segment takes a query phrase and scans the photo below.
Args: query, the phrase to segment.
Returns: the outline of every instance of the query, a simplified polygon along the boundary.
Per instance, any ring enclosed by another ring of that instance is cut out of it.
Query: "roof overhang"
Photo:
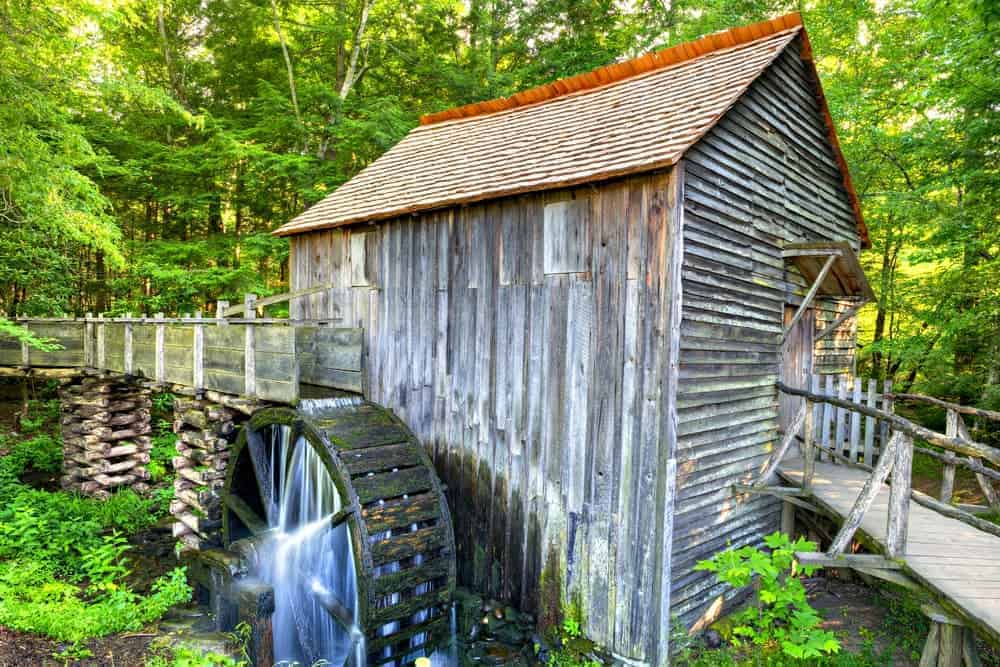
[[[783,248],[783,256],[786,262],[795,265],[808,283],[813,284],[821,274],[828,260],[832,257],[833,261],[819,285],[816,293],[823,296],[846,297],[861,297],[866,301],[873,301],[875,296],[868,282],[857,256],[849,243],[842,241],[813,241],[786,244]]]

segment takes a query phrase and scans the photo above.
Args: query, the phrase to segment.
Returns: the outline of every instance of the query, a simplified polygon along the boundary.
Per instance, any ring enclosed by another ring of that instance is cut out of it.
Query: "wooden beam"
[[[224,505],[235,514],[254,536],[259,535],[269,530],[267,522],[254,511],[245,501],[238,497],[230,494],[222,493],[221,498]]]
[[[785,329],[782,336],[783,341],[791,331],[792,331],[812,302],[819,289],[836,260],[838,255],[830,255],[826,261],[793,317],[789,324]]]
[[[861,574],[894,584],[911,591],[920,592],[924,590],[921,585],[906,574],[898,570],[883,568],[870,568],[858,566],[851,569]]]
[[[829,568],[856,568],[861,567],[869,569],[902,570],[902,563],[877,554],[848,554],[832,555],[820,552],[798,552],[794,555],[801,565]]]
[[[260,308],[297,298],[314,294],[331,289],[335,286],[331,284],[321,285],[263,298],[255,300],[255,307]],[[244,303],[239,305],[227,307],[223,313],[224,317],[240,314],[244,314],[249,317],[246,300]]]
[[[133,324],[131,322],[124,324],[123,339],[123,369],[126,376],[133,376]],[[126,315],[131,319],[131,312]]]
[[[861,308],[869,303],[868,299],[864,299],[857,304],[848,308],[836,318],[818,334],[814,336],[813,342],[819,341],[827,336],[837,329],[843,322],[857,314]]]
[[[773,452],[760,476],[754,486],[758,488],[766,486],[769,484],[777,468],[784,457],[789,447],[806,420],[806,409],[807,401],[803,401],[803,405],[796,414],[787,432],[784,436],[777,451]]]
[[[923,402],[957,412],[957,413],[970,415],[993,421],[1000,421],[1000,412],[982,409],[971,406],[965,406],[929,396],[918,394],[893,392],[889,395],[894,399],[899,400],[916,401]]]

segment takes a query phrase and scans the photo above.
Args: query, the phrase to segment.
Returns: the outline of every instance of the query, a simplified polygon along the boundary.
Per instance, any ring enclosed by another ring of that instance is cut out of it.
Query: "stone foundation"
[[[242,423],[248,418],[247,414],[212,400],[182,397],[177,397],[174,403],[174,430],[178,437],[176,445],[178,455],[172,460],[177,476],[175,480],[175,497],[170,506],[170,510],[175,519],[173,534],[182,544],[184,550],[198,550],[220,546],[221,530],[221,494],[224,484],[231,446],[235,441]]]
[[[116,490],[130,488],[142,494],[148,491],[149,474],[145,467],[152,444],[150,434],[150,390],[130,382],[122,376],[88,373],[63,386],[59,391],[62,411],[61,426],[64,448],[62,488],[105,500]]]

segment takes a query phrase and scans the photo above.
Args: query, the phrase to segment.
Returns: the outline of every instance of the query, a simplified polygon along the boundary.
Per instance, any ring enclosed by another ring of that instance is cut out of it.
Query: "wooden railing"
[[[802,492],[809,494],[815,473],[815,463],[820,454],[826,454],[831,461],[863,469],[871,473],[826,554],[831,557],[841,556],[850,544],[865,515],[884,483],[890,480],[890,495],[887,522],[886,556],[899,559],[905,555],[910,500],[1000,537],[1000,526],[979,518],[973,513],[951,504],[954,486],[954,469],[960,465],[975,472],[990,505],[997,499],[991,480],[1000,479],[1000,473],[988,465],[1000,466],[1000,450],[972,440],[961,418],[962,413],[1000,421],[1000,413],[980,410],[923,396],[882,391],[881,400],[884,410],[873,406],[871,386],[865,402],[848,400],[841,389],[834,395],[789,386],[779,382],[779,390],[788,395],[802,397],[804,402],[758,480],[751,488],[758,490],[766,488],[793,440],[799,440],[803,456]],[[912,463],[915,450],[945,461],[945,470],[940,501],[912,489]],[[915,423],[891,411],[893,401],[920,400],[945,408],[948,412],[948,433],[942,434]],[[852,424],[858,424],[861,418],[865,419],[865,433],[882,432],[880,451],[860,446],[860,437],[853,437],[859,429],[851,428],[849,437],[841,437],[842,416],[835,417],[835,437],[831,440],[824,435],[830,432],[816,424],[817,414],[824,420],[830,413],[829,407],[850,414]],[[945,451],[941,452],[913,444],[916,438]]]
[[[362,393],[364,389],[362,330],[331,326],[335,322],[257,317],[258,305],[250,294],[241,308],[242,318],[223,317],[228,305],[220,301],[216,317],[202,317],[200,313],[181,317],[145,316],[26,319],[16,320],[37,336],[54,340],[62,349],[42,352],[12,339],[0,339],[0,367],[33,368],[89,368],[142,378],[158,383],[291,404],[299,398],[300,384],[310,384]]]

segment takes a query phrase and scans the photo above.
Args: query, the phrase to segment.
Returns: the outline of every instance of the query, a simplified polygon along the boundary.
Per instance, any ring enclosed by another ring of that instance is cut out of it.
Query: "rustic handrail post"
[[[893,465],[887,521],[887,554],[889,558],[900,558],[905,555],[908,530],[908,516],[910,496],[913,452],[913,438],[907,434],[897,431],[892,438],[897,441],[894,451],[891,455],[894,459]]]
[[[124,324],[123,337],[123,369],[126,376],[133,376],[133,331],[132,312],[125,313],[126,320]]]
[[[98,315],[97,334],[97,368],[103,371],[106,366],[106,342],[104,317],[103,313]]]
[[[165,340],[166,326],[164,322],[164,313],[159,312],[154,315],[155,321],[155,379],[157,383],[164,384],[166,381],[165,346]]]
[[[804,462],[802,485],[802,489],[807,492],[811,490],[815,469],[816,448],[813,444],[813,439],[815,434],[814,421],[815,410],[813,401],[809,399],[805,399],[804,405],[805,411],[804,419],[802,451]]]
[[[227,324],[224,313],[229,308],[229,302],[226,300],[217,300],[216,305],[216,313],[215,311],[216,324],[222,326]]]
[[[840,530],[834,538],[827,552],[829,557],[836,557],[842,554],[849,545],[865,514],[880,491],[893,466],[895,459],[894,453],[898,445],[898,439],[905,434],[897,431],[893,437],[884,447],[877,465],[871,475],[866,481],[847,517],[846,517]]]
[[[196,391],[200,391],[204,389],[204,325],[202,321],[202,315],[201,311],[196,311],[193,329],[193,384]]]
[[[84,351],[84,366],[91,368],[95,366],[94,351],[94,331],[93,314],[88,311],[85,316]]]
[[[247,293],[244,298],[244,316],[248,321],[245,327],[244,374],[244,394],[249,397],[255,397],[257,392],[256,383],[256,361],[255,354],[256,348],[254,319],[256,319],[256,295]]]
[[[974,471],[978,482],[986,500],[989,506],[994,509],[1000,509],[1000,497],[997,493],[990,478],[977,471]],[[962,412],[958,410],[954,410],[956,417],[956,432],[955,437],[967,440],[972,439],[965,424]],[[972,456],[966,456],[966,460],[973,465],[980,465],[980,459]]]
[[[946,452],[947,460],[944,464],[942,471],[942,475],[941,488],[939,498],[942,502],[951,504],[953,498],[956,469],[954,453]],[[953,409],[948,409],[946,415],[946,435],[950,437],[959,437],[959,429],[958,422],[961,418],[959,414]]]

